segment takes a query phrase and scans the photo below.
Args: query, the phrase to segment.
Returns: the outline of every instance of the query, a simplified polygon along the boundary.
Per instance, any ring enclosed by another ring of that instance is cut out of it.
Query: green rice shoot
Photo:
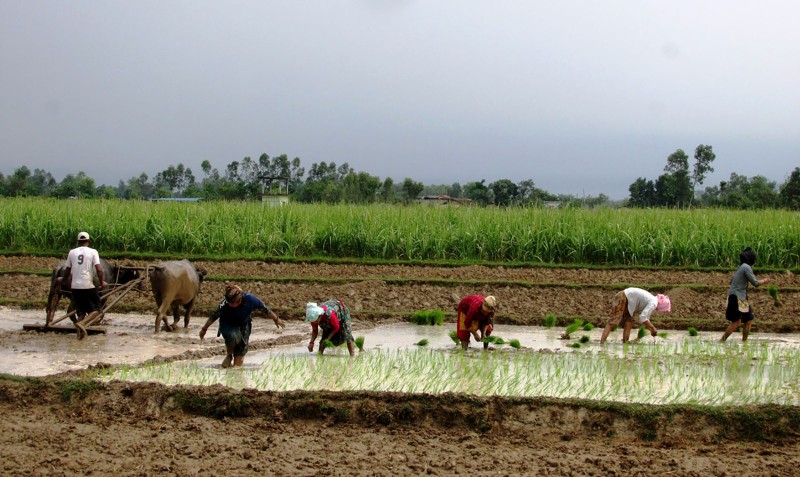
[[[313,354],[269,353],[260,365],[221,369],[216,360],[188,361],[86,370],[86,377],[107,380],[158,382],[170,385],[223,385],[237,389],[250,388],[280,392],[296,390],[375,391],[415,393],[461,393],[479,396],[503,396],[572,398],[665,405],[685,404],[718,406],[772,404],[800,406],[800,348],[767,342],[729,343],[722,345],[716,340],[686,340],[644,345],[611,346],[599,349],[590,346],[560,353],[524,351],[520,352],[448,351],[419,347],[408,350],[377,350],[350,358]]]

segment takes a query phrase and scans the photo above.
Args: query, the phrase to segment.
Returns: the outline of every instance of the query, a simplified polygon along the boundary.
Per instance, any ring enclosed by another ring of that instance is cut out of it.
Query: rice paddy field
[[[4,475],[64,474],[173,475],[339,475],[340,465],[350,475],[452,475],[471,472],[483,475],[794,475],[800,453],[800,279],[800,218],[785,211],[665,210],[571,210],[299,205],[271,208],[255,203],[176,203],[26,199],[2,199],[0,207],[0,319],[14,324],[0,327],[1,408],[7,418],[0,426]],[[153,297],[145,290],[124,299],[104,333],[79,342],[70,334],[35,333],[18,329],[13,317],[43,309],[52,270],[84,229],[104,258],[137,267],[164,260],[188,258],[209,272],[188,330],[152,334]],[[231,280],[265,300],[291,326],[277,331],[270,321],[257,320],[244,368],[223,369],[220,338],[199,340],[197,332]],[[622,346],[617,330],[603,347],[598,343],[612,294],[629,285],[672,296],[673,313],[652,318],[662,335]],[[304,303],[341,297],[353,310],[354,334],[365,338],[362,349],[351,359],[344,349],[330,349],[322,356],[306,351],[309,329],[302,322]],[[748,245],[758,252],[755,274],[772,278],[773,289],[750,289],[756,320],[748,343],[736,332],[725,345],[717,340],[726,325],[723,300],[740,251]],[[455,301],[471,292],[499,297],[495,335],[505,338],[484,352],[477,343],[464,353],[451,340]],[[351,446],[317,457],[330,439],[347,439]],[[56,374],[26,372],[55,356],[67,367],[50,363]],[[211,462],[200,457],[222,449],[235,461]],[[433,325],[415,325],[420,311],[439,318]],[[245,447],[219,443],[226,434],[250,443]],[[582,325],[564,339],[566,328],[579,320]],[[488,456],[469,466],[472,451]],[[73,457],[65,460],[57,449],[69,449]]]
[[[501,209],[411,206],[292,205],[285,207],[266,207],[258,203],[191,203],[25,199],[1,199],[0,248],[6,251],[61,254],[81,229],[90,233],[97,247],[113,254],[228,257],[235,259],[273,257],[299,258],[312,257],[421,261],[489,262],[533,264],[586,264],[671,267],[730,267],[737,264],[739,252],[748,245],[759,252],[759,264],[764,267],[797,268],[800,264],[800,217],[790,211],[777,211],[581,209],[559,210],[524,208]]]
[[[664,405],[706,405],[710,406],[772,404],[800,406],[800,348],[763,341],[746,346],[736,344],[721,346],[715,341],[687,340],[679,342],[630,345],[621,350],[554,352],[493,351],[488,353],[462,353],[454,346],[449,352],[427,349],[415,350],[382,349],[364,353],[351,360],[344,350],[337,350],[324,358],[278,351],[268,352],[266,356],[252,357],[259,363],[233,373],[218,369],[217,362],[199,361],[153,364],[95,372],[97,379],[163,383],[168,384],[214,385],[282,392],[299,390],[402,392],[417,394],[457,393],[477,396],[542,397]]]

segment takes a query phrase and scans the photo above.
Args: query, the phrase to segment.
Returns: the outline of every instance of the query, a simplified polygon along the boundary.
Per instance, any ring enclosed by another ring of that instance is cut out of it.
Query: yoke
[[[147,277],[147,274],[126,283],[118,285],[110,285],[104,290],[100,291],[101,299],[105,304],[100,313],[92,318],[91,322],[81,323],[88,334],[106,334],[106,327],[96,326],[92,326],[97,322],[101,321],[104,315],[126,295],[132,290],[142,284]],[[78,310],[73,310],[51,321],[46,320],[46,324],[29,324],[23,325],[23,329],[27,330],[43,332],[50,332],[73,333],[77,331],[77,327],[59,326],[55,325],[68,318],[73,320]],[[145,267],[123,267],[123,268],[135,270],[145,270]]]

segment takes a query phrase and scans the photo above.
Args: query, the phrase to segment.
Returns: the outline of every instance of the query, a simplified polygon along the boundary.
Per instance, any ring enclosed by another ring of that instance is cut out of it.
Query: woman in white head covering
[[[333,299],[319,304],[312,302],[307,303],[305,321],[312,326],[312,335],[308,348],[309,352],[313,352],[314,344],[319,334],[319,329],[323,330],[319,345],[319,354],[323,353],[326,346],[326,340],[331,342],[334,346],[338,346],[346,342],[350,355],[354,356],[355,352],[354,339],[352,335],[350,311],[342,301]]]

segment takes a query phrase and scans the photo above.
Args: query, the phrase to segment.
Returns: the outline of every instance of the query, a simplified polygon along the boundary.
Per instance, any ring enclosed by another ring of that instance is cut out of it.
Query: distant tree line
[[[654,181],[639,177],[630,185],[628,205],[632,207],[657,207],[686,208],[694,206],[717,207],[740,209],[787,208],[795,210],[800,209],[800,168],[795,168],[784,184],[780,186],[761,175],[750,178],[732,172],[729,181],[721,181],[718,185],[707,187],[699,197],[695,197],[695,191],[698,185],[702,185],[708,173],[713,172],[712,163],[716,157],[711,146],[701,144],[695,149],[693,166],[690,170],[689,157],[682,149],[678,149],[667,157],[664,173]]]
[[[409,203],[424,195],[441,195],[469,199],[480,206],[535,206],[554,201],[562,207],[595,207],[609,204],[609,197],[602,193],[596,197],[580,197],[552,194],[536,187],[532,179],[517,181],[502,179],[487,184],[485,179],[464,184],[426,185],[408,178],[397,184],[390,176],[382,180],[366,172],[356,172],[348,163],[322,162],[312,164],[307,173],[299,158],[289,159],[287,155],[272,157],[264,153],[256,161],[249,157],[229,163],[223,171],[214,168],[207,159],[201,163],[202,177],[198,179],[192,169],[181,164],[171,165],[151,178],[145,172],[113,186],[97,184],[83,172],[67,175],[60,183],[48,171],[21,166],[8,176],[0,175],[0,196],[12,197],[21,196],[144,199],[197,197],[205,199],[257,200],[265,193],[275,193],[279,187],[296,202],[352,203],[357,204],[380,203]],[[795,210],[800,209],[800,168],[796,168],[781,187],[761,175],[751,178],[733,173],[728,181],[707,188],[697,197],[694,190],[704,183],[707,174],[714,171],[712,164],[716,157],[711,146],[700,144],[695,150],[691,169],[688,155],[681,148],[669,155],[663,173],[655,181],[640,177],[629,186],[629,196],[622,204],[632,207],[654,207],[685,208],[696,206],[745,209],[786,207]],[[280,177],[283,181],[269,180]]]
[[[192,170],[182,164],[171,165],[151,178],[145,173],[118,183],[116,187],[105,185],[96,186],[95,181],[83,172],[67,175],[60,183],[47,171],[36,169],[32,172],[24,165],[6,177],[0,172],[0,196],[30,196],[142,199],[199,197],[204,199],[257,200],[265,193],[272,193],[285,184],[292,200],[300,202],[349,203],[357,204],[378,203],[408,203],[415,200],[421,195],[447,195],[451,197],[469,199],[478,205],[515,206],[529,206],[551,201],[575,205],[600,205],[608,201],[608,197],[602,194],[597,197],[581,198],[565,195],[555,195],[535,187],[533,180],[526,179],[516,183],[506,178],[487,184],[485,179],[464,184],[427,185],[407,177],[399,184],[391,178],[381,179],[366,172],[357,172],[346,162],[340,165],[330,162],[313,163],[307,173],[299,158],[290,159],[285,155],[271,157],[265,153],[255,160],[249,157],[229,163],[223,171],[216,169],[206,160],[201,163],[202,177],[198,179]],[[285,180],[269,180],[280,177]]]

